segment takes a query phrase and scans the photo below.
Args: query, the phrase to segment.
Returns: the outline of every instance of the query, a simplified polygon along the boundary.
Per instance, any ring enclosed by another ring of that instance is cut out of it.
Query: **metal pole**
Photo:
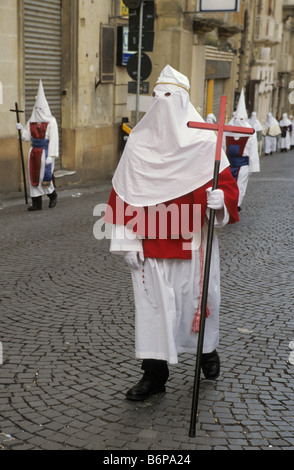
[[[141,72],[141,64],[142,44],[142,39],[143,19],[143,14],[144,2],[143,0],[140,6],[139,29],[139,33],[138,52],[138,57],[137,78],[137,86],[136,107],[136,124],[138,123],[139,119],[140,98]]]
[[[204,335],[206,315],[207,302],[210,268],[214,226],[215,214],[215,210],[211,209],[210,214],[208,233],[204,275],[203,286],[203,292],[201,302],[200,327],[199,328],[197,350],[193,391],[192,405],[190,422],[189,437],[195,437],[196,433],[196,422],[198,405],[201,366],[202,354],[204,339]],[[215,160],[213,183],[213,190],[217,188],[220,162]]]

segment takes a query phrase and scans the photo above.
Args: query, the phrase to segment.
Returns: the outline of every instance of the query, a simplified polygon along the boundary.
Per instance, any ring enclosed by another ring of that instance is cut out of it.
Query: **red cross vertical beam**
[[[201,366],[203,345],[207,303],[208,288],[211,258],[212,245],[215,214],[215,210],[210,209],[210,213],[205,262],[202,294],[201,303],[200,322],[198,338],[196,359],[193,392],[191,413],[189,437],[195,437],[196,433],[196,421],[198,405]],[[238,134],[253,135],[255,131],[253,128],[225,125],[226,96],[224,94],[221,98],[219,117],[219,121],[218,124],[213,124],[202,122],[189,121],[186,125],[190,128],[193,128],[216,131],[218,132],[216,146],[215,159],[212,190],[217,189],[221,156],[223,137],[224,132],[236,133]]]

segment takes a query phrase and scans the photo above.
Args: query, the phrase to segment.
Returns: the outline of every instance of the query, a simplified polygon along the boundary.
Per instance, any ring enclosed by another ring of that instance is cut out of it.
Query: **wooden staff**
[[[28,204],[28,200],[26,184],[26,178],[24,160],[23,153],[22,140],[21,131],[18,129],[19,144],[20,152],[22,167],[23,181],[24,185],[25,199],[26,204]],[[17,123],[20,123],[19,117],[19,113],[21,113],[25,112],[18,109],[18,105],[19,104],[15,103],[15,109],[10,109],[11,112],[15,112],[16,113],[16,117]]]

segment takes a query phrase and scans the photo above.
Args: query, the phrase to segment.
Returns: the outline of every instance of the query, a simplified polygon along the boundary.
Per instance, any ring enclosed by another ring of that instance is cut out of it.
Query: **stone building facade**
[[[14,113],[10,111],[16,102],[22,111],[21,122],[25,123],[31,113],[40,78],[52,112],[58,121],[60,134],[60,156],[56,172],[62,183],[84,183],[104,180],[110,178],[119,160],[121,127],[123,117],[134,122],[134,110],[129,104],[128,84],[131,80],[121,56],[128,20],[128,12],[122,0],[0,0],[0,193],[22,190],[22,175]],[[154,45],[153,51],[147,53],[152,63],[152,71],[147,79],[150,94],[162,68],[168,63],[189,77],[191,85],[191,100],[204,119],[210,111],[218,116],[220,95],[227,94],[227,121],[232,116],[242,87],[246,92],[248,112],[255,111],[262,122],[269,110],[273,113],[291,112],[291,105],[288,99],[290,82],[293,78],[292,56],[294,7],[294,0],[239,0],[239,12],[222,12],[200,13],[198,0],[155,0]],[[29,144],[23,143],[26,165]]]

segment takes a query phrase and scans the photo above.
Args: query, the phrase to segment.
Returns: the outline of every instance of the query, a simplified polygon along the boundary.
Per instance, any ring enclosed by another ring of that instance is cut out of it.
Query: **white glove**
[[[52,164],[53,162],[53,158],[51,157],[47,157],[46,161],[46,165]]]
[[[126,255],[125,253],[124,258],[126,262],[131,268],[135,269],[139,269],[141,267],[139,263],[144,261],[144,257],[143,252],[139,252],[133,251],[130,252],[126,252]]]
[[[214,210],[218,210],[223,209],[224,205],[224,194],[222,190],[218,189],[212,190],[212,188],[209,188],[206,190],[207,194],[207,207]]]
[[[16,127],[18,131],[19,130],[22,131],[23,129],[23,125],[20,123],[16,123]]]

